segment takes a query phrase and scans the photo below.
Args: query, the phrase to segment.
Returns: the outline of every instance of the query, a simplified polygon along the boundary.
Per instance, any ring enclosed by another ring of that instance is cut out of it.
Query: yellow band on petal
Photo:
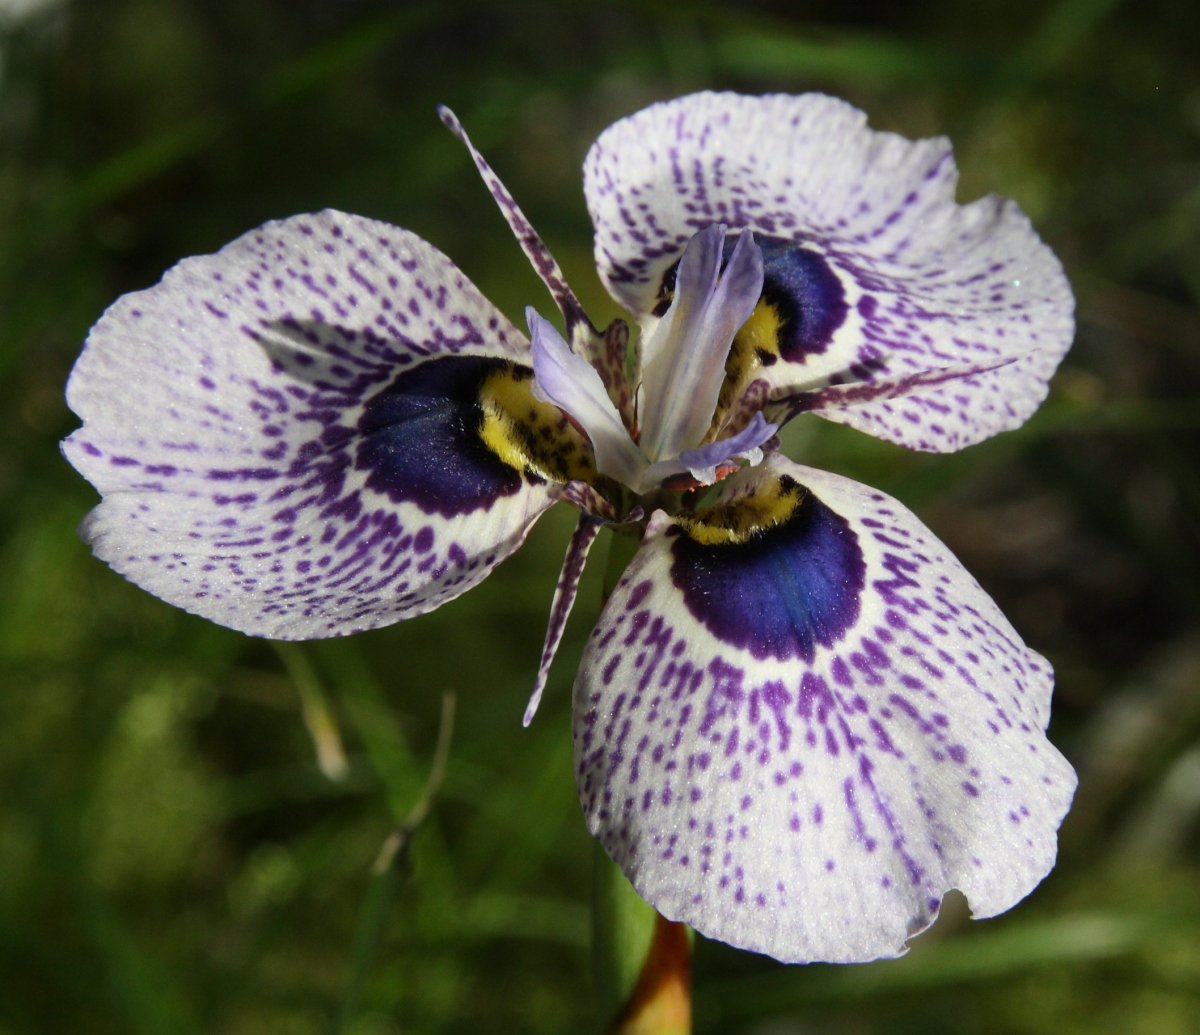
[[[532,370],[507,364],[488,376],[479,388],[479,401],[484,415],[478,432],[485,446],[504,463],[518,470],[548,480],[562,482],[572,480],[595,481],[596,473],[592,450],[586,439],[562,414],[558,407],[537,400],[532,393]]]
[[[726,545],[744,543],[759,533],[787,522],[801,505],[804,497],[804,489],[790,477],[780,476],[758,485],[752,493],[700,510],[694,516],[677,518],[676,522],[692,540],[703,545]]]
[[[754,310],[735,336],[725,366],[725,378],[722,385],[716,410],[706,440],[714,438],[724,425],[730,408],[740,397],[761,367],[773,365],[780,357],[780,335],[784,325],[784,318],[777,307],[765,298],[760,298]]]
[[[749,318],[735,336],[734,343],[726,369],[728,375],[739,375],[749,371],[752,365],[770,365],[780,356],[779,337],[783,319],[777,307],[764,298],[759,301]]]

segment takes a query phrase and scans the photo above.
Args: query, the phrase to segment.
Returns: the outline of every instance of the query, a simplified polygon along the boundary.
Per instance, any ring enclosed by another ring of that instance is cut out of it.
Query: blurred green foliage
[[[168,608],[94,562],[73,532],[95,495],[58,457],[55,442],[75,426],[60,390],[88,327],[114,297],[270,218],[332,205],[406,226],[437,243],[511,316],[542,296],[463,152],[434,116],[435,103],[452,105],[549,242],[597,321],[617,314],[594,276],[577,169],[598,130],[648,102],[701,88],[837,92],[867,109],[876,127],[954,137],[965,199],[993,190],[1016,198],[1063,258],[1079,292],[1079,338],[1048,403],[1028,427],[951,457],[914,456],[837,427],[798,426],[791,455],[872,482],[917,507],[1059,671],[1053,734],[1081,772],[1079,800],[1063,832],[1061,864],[1032,898],[1004,918],[971,926],[956,903],[904,960],[859,967],[787,967],[704,943],[697,956],[698,1032],[989,1033],[1195,1032],[1200,1009],[1200,473],[1200,46],[1196,7],[1185,0],[982,0],[976,3],[721,3],[373,2],[366,0],[29,0],[0,5],[0,600],[0,1033],[232,1033],[553,1032],[594,1030],[588,975],[590,844],[579,818],[570,771],[569,680],[600,595],[590,572],[537,722],[519,725],[570,515],[553,512],[483,588],[421,620],[349,640],[277,650]],[[458,699],[451,751],[431,812],[381,874],[372,864],[424,793],[447,691]]]

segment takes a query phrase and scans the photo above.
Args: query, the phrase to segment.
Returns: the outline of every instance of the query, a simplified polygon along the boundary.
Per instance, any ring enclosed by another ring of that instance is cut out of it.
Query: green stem
[[[593,962],[599,1012],[609,1035],[691,1035],[691,933],[681,924],[665,920],[639,896],[620,870],[597,844],[593,888]]]

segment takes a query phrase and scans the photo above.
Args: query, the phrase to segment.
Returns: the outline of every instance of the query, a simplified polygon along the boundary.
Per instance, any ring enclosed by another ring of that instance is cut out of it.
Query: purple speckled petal
[[[127,578],[180,607],[252,634],[291,639],[341,635],[393,622],[431,609],[472,587],[521,543],[532,523],[554,500],[553,483],[506,462],[493,450],[504,445],[502,408],[484,412],[482,400],[492,386],[507,398],[528,390],[528,343],[446,257],[408,232],[364,218],[327,211],[268,224],[212,255],[185,260],[155,287],[120,298],[95,326],[68,385],[68,402],[85,423],[63,445],[68,459],[104,496],[83,532],[97,554]]]
[[[708,92],[653,106],[605,130],[585,162],[585,189],[596,232],[597,263],[611,293],[650,326],[671,268],[695,232],[714,223],[752,229],[764,257],[764,302],[773,307],[751,319],[744,346],[745,379],[764,381],[774,394],[787,395],[841,383],[912,378],[908,394],[823,405],[815,412],[903,445],[938,451],[956,449],[1022,423],[1044,398],[1048,381],[1073,336],[1073,299],[1060,265],[1013,203],[990,196],[961,207],[953,201],[957,174],[948,142],[942,139],[915,141],[867,129],[865,115],[846,103],[823,95],[749,97]],[[922,377],[928,370],[974,368],[986,372],[942,382]]]
[[[860,484],[773,457],[729,479],[713,508],[686,523],[656,512],[642,546],[608,602],[586,649],[574,694],[575,771],[588,826],[645,899],[668,918],[683,920],[708,936],[787,961],[861,961],[903,953],[906,940],[932,922],[946,890],[961,888],[979,918],[1001,913],[1029,893],[1054,863],[1057,830],[1075,787],[1075,773],[1044,736],[1053,677],[1045,661],[1027,647],[982,589],[919,521],[899,503]]]

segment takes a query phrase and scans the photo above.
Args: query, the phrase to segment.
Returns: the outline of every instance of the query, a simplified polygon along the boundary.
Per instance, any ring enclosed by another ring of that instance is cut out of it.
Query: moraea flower
[[[944,546],[900,503],[863,485],[783,459],[774,432],[788,420],[810,412],[914,449],[952,451],[1022,423],[1038,405],[1072,335],[1072,296],[1058,263],[1014,205],[991,197],[958,207],[950,145],[869,131],[861,113],[835,98],[701,94],[654,106],[607,129],[587,155],[584,182],[602,281],[638,323],[594,330],[550,254],[481,156],[472,157],[563,316],[563,331],[530,309],[528,341],[438,250],[403,229],[333,211],[266,224],[213,255],[184,260],[155,287],[120,298],[94,328],[67,388],[83,426],[63,444],[67,457],[104,497],[82,530],[98,557],[174,605],[254,635],[294,639],[350,634],[421,614],[472,588],[519,545],[538,516],[560,499],[582,510],[555,595],[531,718],[591,544],[605,523],[641,530],[642,544],[602,611],[573,688],[576,774],[587,825],[652,906],[708,935],[788,961],[855,961],[895,954],[934,918],[946,890],[961,888],[979,917],[1009,909],[1047,874],[1076,778],[1045,736],[1053,675]],[[471,147],[452,114],[444,120]]]

